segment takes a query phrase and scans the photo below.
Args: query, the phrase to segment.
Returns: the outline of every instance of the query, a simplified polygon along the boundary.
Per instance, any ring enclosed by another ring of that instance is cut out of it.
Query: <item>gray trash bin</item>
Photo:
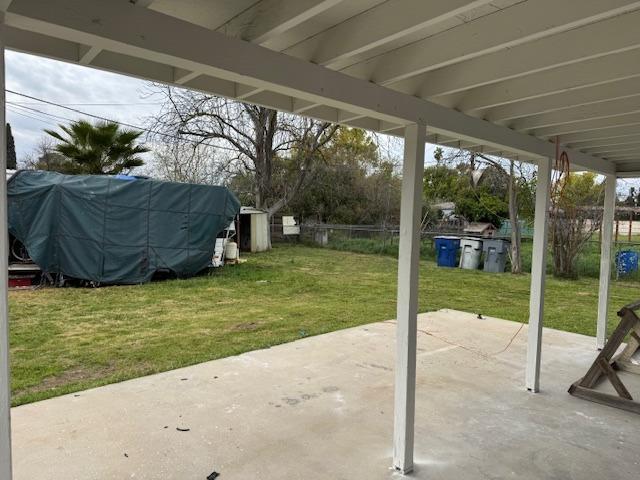
[[[497,239],[489,239],[484,241],[483,250],[485,255],[484,264],[484,271],[494,273],[503,273],[505,270],[506,262],[510,244],[509,240]]]
[[[459,266],[464,269],[472,269],[470,270],[478,269],[481,258],[483,241],[479,238],[465,237],[460,240],[460,246],[461,252]]]

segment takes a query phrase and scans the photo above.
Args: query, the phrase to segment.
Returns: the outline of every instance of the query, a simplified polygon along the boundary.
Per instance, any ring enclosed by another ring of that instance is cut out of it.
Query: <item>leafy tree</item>
[[[17,162],[15,144],[14,138],[12,134],[11,126],[8,122],[6,125],[6,148],[7,152],[6,163],[6,168],[11,169],[17,169]]]
[[[307,185],[296,200],[290,204],[290,211],[301,217],[327,223],[372,224],[385,224],[397,222],[397,213],[399,209],[400,182],[390,161],[381,159],[377,146],[371,137],[362,130],[345,127],[340,127],[331,141],[322,150],[322,160],[316,163]]]
[[[124,172],[130,172],[133,168],[145,164],[140,155],[150,150],[146,147],[136,143],[143,132],[121,129],[117,123],[111,122],[100,122],[93,124],[83,119],[72,123],[68,126],[60,125],[63,134],[50,130],[44,131],[60,142],[55,147],[56,151],[71,161],[68,173],[81,174],[118,174]]]
[[[438,146],[438,147],[435,148],[434,153],[434,158],[438,164],[442,161],[444,156],[444,152],[443,148]]]
[[[631,186],[629,189],[629,193],[628,195],[623,202],[624,207],[625,206],[630,206],[632,207],[637,206],[638,202],[638,194],[635,187]]]
[[[503,219],[508,215],[508,207],[507,203],[504,199],[493,194],[489,191],[485,189],[479,189],[475,191],[472,189],[468,189],[466,194],[460,196],[456,202],[456,213],[473,222],[487,222],[499,227],[502,223]]]
[[[466,173],[467,165],[459,165],[453,168],[443,164],[438,165],[427,167],[424,172],[423,181],[423,191],[425,200],[429,203],[434,203],[446,201],[450,201],[455,202],[463,191],[469,190],[470,186],[469,178]]]
[[[445,157],[442,150],[435,153],[437,164],[425,170],[424,181],[424,195],[427,203],[450,201],[456,203],[456,213],[471,221],[485,221],[500,226],[507,215],[512,226],[511,241],[511,264],[513,273],[522,273],[520,218],[529,218],[533,215],[535,176],[527,174],[521,162],[490,157],[481,153],[459,150]]]
[[[427,204],[431,204],[444,201],[450,201],[456,203],[456,214],[460,215],[470,221],[490,222],[497,226],[501,225],[503,217],[507,215],[507,205],[505,201],[506,192],[504,186],[504,179],[494,172],[492,168],[486,169],[492,173],[486,177],[482,176],[476,185],[472,180],[470,164],[462,162],[453,168],[440,164],[426,168],[424,175],[424,194]]]

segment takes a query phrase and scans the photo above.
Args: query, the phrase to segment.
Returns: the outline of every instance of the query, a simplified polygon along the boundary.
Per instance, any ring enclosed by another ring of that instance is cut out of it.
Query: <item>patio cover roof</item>
[[[555,156],[553,142],[557,135],[575,168],[627,176],[640,174],[640,84],[637,80],[640,73],[640,2],[625,0],[385,0],[109,0],[0,0],[6,12],[4,36],[8,48],[185,87],[375,131],[401,135],[405,125],[418,121],[428,126],[427,141],[536,162],[537,158]]]

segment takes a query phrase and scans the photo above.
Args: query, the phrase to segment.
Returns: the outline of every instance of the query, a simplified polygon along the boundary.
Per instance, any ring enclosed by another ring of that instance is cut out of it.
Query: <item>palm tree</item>
[[[112,175],[124,172],[128,172],[134,167],[143,165],[144,161],[139,155],[149,151],[145,146],[135,143],[142,133],[135,130],[123,130],[116,122],[100,122],[93,124],[84,120],[78,120],[67,126],[59,125],[66,136],[55,131],[44,130],[50,135],[61,142],[56,145],[55,150],[71,161],[71,165],[66,169],[68,173],[85,174],[108,174]]]

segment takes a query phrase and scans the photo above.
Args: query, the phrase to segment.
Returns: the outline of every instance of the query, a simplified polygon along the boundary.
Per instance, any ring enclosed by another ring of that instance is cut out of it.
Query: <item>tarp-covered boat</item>
[[[31,258],[44,272],[60,274],[77,279],[106,284],[131,284],[147,282],[157,273],[161,272],[183,277],[194,275],[207,267],[212,259],[216,236],[228,226],[239,210],[240,203],[233,193],[223,187],[176,183],[130,177],[126,179],[110,176],[70,175],[41,171],[19,171],[8,181],[8,212],[10,233],[24,244]]]

